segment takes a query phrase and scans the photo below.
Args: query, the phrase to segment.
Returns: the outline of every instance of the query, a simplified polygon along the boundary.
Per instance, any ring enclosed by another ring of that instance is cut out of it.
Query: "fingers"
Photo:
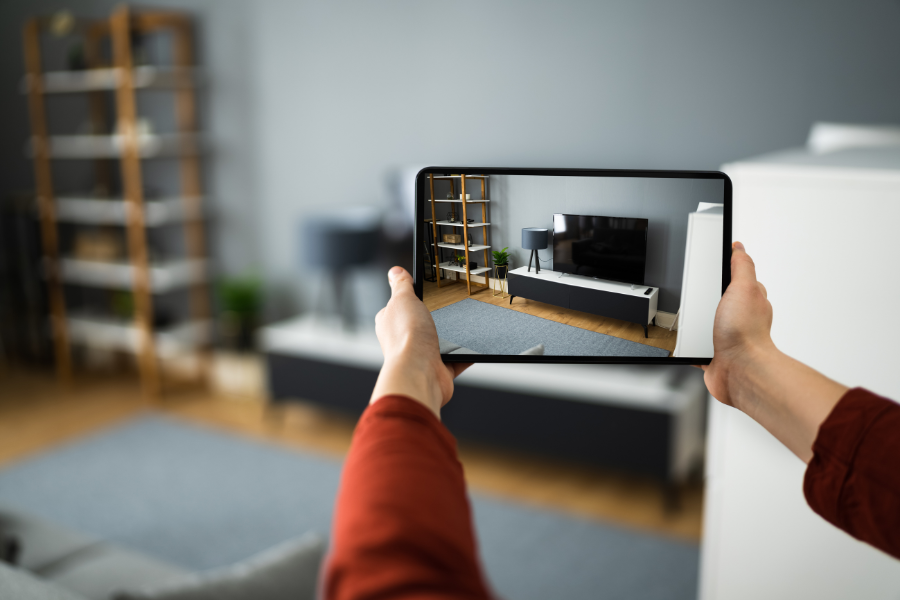
[[[734,242],[732,248],[731,269],[732,281],[747,283],[751,281],[756,282],[756,276],[755,265],[753,261],[746,252],[742,242]]]
[[[473,363],[447,363],[447,365],[451,370],[454,378],[461,374],[467,369],[472,366]]]
[[[392,295],[405,291],[412,291],[412,285],[413,281],[411,275],[406,270],[399,266],[395,266],[389,270],[388,275],[389,283],[392,290]]]

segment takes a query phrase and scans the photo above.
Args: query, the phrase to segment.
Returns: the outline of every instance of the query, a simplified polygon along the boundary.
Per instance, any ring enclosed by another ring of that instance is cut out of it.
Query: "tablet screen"
[[[729,281],[731,186],[727,176],[719,172],[532,169],[486,169],[435,167],[422,170],[417,177],[416,288],[433,317],[445,359],[481,362],[632,362],[705,364],[713,356],[712,331],[716,307]]]

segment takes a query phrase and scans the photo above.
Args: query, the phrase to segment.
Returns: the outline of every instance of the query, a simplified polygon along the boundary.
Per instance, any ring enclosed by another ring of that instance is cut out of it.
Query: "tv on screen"
[[[640,285],[644,285],[647,243],[648,219],[582,215],[553,214],[553,271]]]

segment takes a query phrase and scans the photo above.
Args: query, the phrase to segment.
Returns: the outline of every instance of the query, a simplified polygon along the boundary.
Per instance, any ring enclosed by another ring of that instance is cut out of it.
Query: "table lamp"
[[[522,228],[522,248],[533,250],[529,259],[528,273],[530,271],[532,258],[535,259],[536,274],[540,272],[540,262],[538,250],[548,248],[549,230],[545,228]]]

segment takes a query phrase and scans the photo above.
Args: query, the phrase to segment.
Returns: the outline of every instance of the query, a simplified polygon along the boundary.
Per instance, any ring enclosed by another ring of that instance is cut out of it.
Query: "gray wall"
[[[490,181],[491,245],[495,248],[510,247],[514,267],[527,265],[530,252],[521,248],[521,229],[525,227],[545,227],[553,231],[552,214],[557,213],[643,218],[649,219],[645,283],[660,288],[659,310],[675,313],[680,303],[688,214],[696,210],[698,202],[722,202],[723,182],[715,180],[613,178],[494,176]],[[539,252],[542,258],[542,268],[552,268],[552,247]]]
[[[312,290],[297,251],[298,221],[307,213],[345,204],[387,205],[396,200],[386,181],[391,173],[408,166],[433,164],[458,165],[715,169],[726,161],[803,143],[812,121],[900,122],[900,55],[900,4],[894,0],[814,0],[741,2],[714,0],[561,0],[556,2],[388,0],[384,2],[289,0],[191,0],[180,4],[197,10],[202,23],[201,58],[212,73],[207,124],[217,145],[211,164],[210,185],[219,215],[216,252],[227,269],[258,260],[272,293],[271,316],[283,316],[308,305]],[[30,185],[31,169],[21,158],[21,144],[26,135],[25,102],[14,90],[22,71],[18,29],[23,16],[52,6],[47,0],[6,0],[0,7],[0,107],[3,117],[1,191]],[[72,0],[67,6],[95,8],[113,3]]]

